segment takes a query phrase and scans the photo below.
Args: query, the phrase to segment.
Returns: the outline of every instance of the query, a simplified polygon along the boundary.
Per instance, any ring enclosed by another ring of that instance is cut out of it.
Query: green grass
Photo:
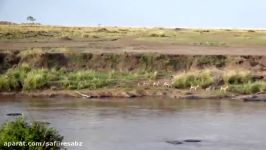
[[[191,88],[189,87],[194,86],[198,85],[202,88],[204,88],[213,83],[214,81],[214,80],[212,76],[210,71],[206,70],[207,71],[197,72],[193,72],[180,74],[175,77],[173,82],[173,86],[176,88]]]
[[[59,135],[58,131],[53,128],[51,128],[46,125],[39,123],[35,122],[31,123],[26,122],[23,118],[19,118],[14,121],[5,122],[5,123],[1,125],[0,130],[0,149],[3,150],[12,150],[16,149],[23,150],[45,150],[43,149],[50,150],[57,150],[63,147],[59,146],[46,146],[48,145],[40,146],[12,146],[8,147],[5,143],[6,142],[23,142],[27,143],[32,142],[42,142],[40,143],[47,142],[62,142],[63,140],[63,136]]]
[[[110,72],[103,71],[85,70],[81,70],[76,72],[72,72],[66,75],[66,77],[63,83],[65,88],[72,89],[96,89],[108,86],[112,86],[124,84],[128,83],[129,85],[128,86],[135,81],[142,79],[149,80],[156,79],[156,78],[158,74],[155,70],[155,72],[145,72],[147,71],[139,72],[126,72],[108,71]]]
[[[30,90],[43,89],[46,85],[47,87],[48,81],[48,71],[43,69],[36,69],[38,70],[33,70],[28,73],[23,81],[23,90]]]
[[[229,84],[242,84],[246,83],[251,82],[252,78],[251,77],[251,72],[247,71],[228,71],[230,72],[225,72],[223,76],[223,79],[224,83]]]
[[[20,65],[19,67],[8,69],[6,73],[1,75],[0,76],[0,89],[1,91],[6,90],[6,91],[17,90],[21,88],[24,81],[24,79],[29,71],[30,71],[30,67],[26,65]]]
[[[242,84],[238,84],[232,85],[229,86],[229,91],[242,94],[251,94],[264,91],[266,90],[266,82],[264,81],[257,81],[255,82],[250,82]]]
[[[228,92],[238,93],[243,94],[253,94],[259,92],[266,91],[266,81],[262,80],[258,80],[256,81],[252,80],[252,73],[248,71],[229,71],[229,72],[225,70],[222,72],[217,72],[208,70],[204,70],[202,71],[198,71],[179,74],[174,78],[173,82],[173,86],[176,88],[187,89],[193,86],[199,85],[203,89],[208,87],[209,86],[215,86],[216,89],[218,89],[222,86],[228,85],[229,87]]]
[[[83,70],[70,71],[65,69],[45,69],[31,68],[27,65],[22,65],[8,69],[7,71],[0,75],[0,91],[30,91],[48,89],[91,89],[91,90],[108,87],[135,87],[137,82],[145,80],[150,81],[160,78],[170,78],[169,74],[163,74],[163,72],[153,71],[148,71],[144,69],[137,71],[122,72],[113,70],[109,71]],[[204,89],[210,86],[214,86],[218,90],[221,86],[228,85],[229,87],[229,92],[248,94],[254,93],[266,90],[266,81],[262,80],[258,80],[256,81],[252,79],[252,73],[248,71],[244,71],[210,70],[206,69],[206,70],[177,74],[172,81],[173,88],[187,89],[193,86],[199,85],[200,88]]]
[[[7,91],[22,90],[27,91],[45,89],[53,88],[60,89],[95,89],[112,86],[120,85],[127,86],[131,86],[138,80],[152,80],[156,79],[158,75],[158,71],[150,72],[145,71],[129,72],[107,71],[83,70],[69,71],[62,69],[56,70],[58,69],[38,69],[30,68],[25,65],[7,70],[4,74],[0,75],[0,91]]]
[[[15,90],[18,85],[17,80],[14,80],[14,78],[11,78],[6,75],[0,75],[0,87],[1,91],[8,91]]]
[[[111,79],[113,78],[109,78],[109,77],[108,73],[98,72],[90,70],[80,70],[82,71],[72,72],[66,75],[66,78],[64,84],[65,87],[71,89],[95,89],[103,87],[111,84],[112,83],[113,83]]]

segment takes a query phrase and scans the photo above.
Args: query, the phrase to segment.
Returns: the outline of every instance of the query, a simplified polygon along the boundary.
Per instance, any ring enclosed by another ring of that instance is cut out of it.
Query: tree
[[[27,19],[29,21],[33,23],[33,22],[37,20],[33,17],[32,16],[28,16]]]

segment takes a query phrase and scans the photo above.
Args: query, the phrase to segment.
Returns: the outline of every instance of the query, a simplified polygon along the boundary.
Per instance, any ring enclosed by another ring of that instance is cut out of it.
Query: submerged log
[[[253,95],[245,97],[243,99],[244,102],[266,102],[266,95],[264,94],[256,95],[258,94],[254,95]]]
[[[183,142],[175,140],[171,141],[166,141],[166,143],[173,144],[174,145],[178,145],[183,144]]]
[[[187,139],[185,140],[184,141],[184,142],[193,143],[198,143],[202,141],[198,139]]]

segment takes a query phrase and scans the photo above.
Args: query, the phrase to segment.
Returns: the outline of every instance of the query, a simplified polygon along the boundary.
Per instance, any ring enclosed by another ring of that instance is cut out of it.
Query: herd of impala
[[[138,87],[163,87],[172,88],[173,83],[169,81],[156,81],[152,82],[146,81],[142,81],[144,82],[138,82]],[[198,85],[191,85],[190,90],[191,91],[196,91],[200,89],[200,86]],[[223,85],[225,86],[221,86],[219,90],[222,92],[227,92],[229,87],[228,85]],[[217,89],[213,86],[208,86],[210,87],[205,88],[205,91],[211,91]]]

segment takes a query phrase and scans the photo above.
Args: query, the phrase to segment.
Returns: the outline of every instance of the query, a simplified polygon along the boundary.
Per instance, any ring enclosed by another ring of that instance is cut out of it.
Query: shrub
[[[19,149],[22,150],[34,150],[38,149],[54,150],[58,150],[63,147],[61,147],[56,145],[50,146],[51,145],[37,146],[30,146],[32,147],[26,146],[21,147],[15,146],[17,147],[13,146],[9,147],[5,146],[5,142],[26,142],[24,143],[33,142],[62,142],[63,140],[63,136],[59,135],[59,134],[54,128],[50,128],[46,125],[40,123],[34,122],[31,124],[27,123],[23,118],[19,118],[14,121],[4,123],[0,128],[0,149],[7,150]]]
[[[10,85],[8,79],[6,75],[1,75],[0,78],[0,91],[11,90]]]
[[[25,65],[22,65],[15,68],[12,68],[8,70],[7,71],[5,74],[0,76],[0,90],[3,91],[8,90],[8,91],[21,89],[22,87],[23,81],[25,77],[30,70],[29,66]]]
[[[6,73],[7,76],[12,76],[17,80],[20,82],[24,81],[23,80],[26,76],[29,71],[30,73],[31,68],[26,64],[23,64],[19,66],[18,67],[9,69]]]
[[[166,34],[160,33],[154,33],[150,34],[150,37],[167,37]]]
[[[23,82],[23,89],[26,90],[31,90],[40,89],[46,86],[48,82],[47,77],[47,71],[42,69],[37,69],[39,70],[34,70],[28,73],[26,77]]]
[[[251,94],[259,92],[264,91],[266,90],[266,83],[263,81],[258,81],[256,82],[250,82],[242,84],[232,85],[230,85],[229,89],[230,91],[239,93],[244,94]]]
[[[0,91],[7,91],[16,90],[18,89],[20,85],[18,80],[13,76],[1,75],[0,78]]]
[[[206,87],[214,82],[214,80],[212,76],[210,71],[206,70],[208,71],[199,72],[189,73],[181,74],[175,77],[173,84],[174,87],[177,88],[190,88],[188,87],[198,85],[203,88]]]
[[[242,84],[247,83],[251,81],[251,73],[249,72],[241,71],[243,72],[239,71],[240,72],[234,71],[230,71],[232,72],[228,72],[223,75],[223,79],[224,83],[231,84]]]

